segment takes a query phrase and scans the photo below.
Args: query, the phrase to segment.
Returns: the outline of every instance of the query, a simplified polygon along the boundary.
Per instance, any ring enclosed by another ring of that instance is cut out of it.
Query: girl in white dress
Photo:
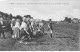
[[[19,38],[20,30],[20,19],[17,19],[14,27],[14,36],[15,38]]]

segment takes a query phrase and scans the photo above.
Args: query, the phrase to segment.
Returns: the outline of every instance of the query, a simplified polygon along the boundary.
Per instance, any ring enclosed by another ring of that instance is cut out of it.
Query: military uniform
[[[2,33],[4,39],[5,39],[4,30],[4,26],[3,28],[4,24],[3,26],[2,21],[0,21],[0,38]]]
[[[52,22],[50,20],[49,26],[48,24],[50,30],[51,36],[52,39],[52,35],[53,31],[52,33],[53,29]]]

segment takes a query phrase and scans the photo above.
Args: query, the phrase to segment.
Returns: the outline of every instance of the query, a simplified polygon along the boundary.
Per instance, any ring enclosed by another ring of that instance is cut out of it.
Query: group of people
[[[33,35],[37,35],[37,33],[40,34],[37,32],[44,33],[44,28],[42,32],[41,29],[43,26],[43,22],[38,20],[38,21],[35,20],[31,18],[27,17],[28,18],[24,17],[22,18],[12,18],[12,20],[10,22],[10,26],[12,30],[11,29],[12,38],[20,39],[22,41],[24,39],[30,41],[32,39]],[[6,26],[3,25],[3,17],[0,21],[0,37],[2,33],[3,37],[4,38],[5,38],[4,31],[4,29],[2,29]],[[50,28],[51,36],[52,39],[52,29],[53,31],[52,26],[51,20],[48,27]]]
[[[35,26],[34,25],[36,24],[34,22],[33,19],[30,18],[23,17],[22,20],[18,18],[16,19],[14,18],[12,19],[12,21],[11,21],[11,28],[12,28],[13,36],[12,36],[13,38],[22,38],[25,37],[25,38],[28,38],[28,40],[31,40],[32,37],[34,33],[33,31],[36,29],[34,28]],[[43,23],[41,27],[37,21],[36,23],[38,23],[36,28],[37,28],[37,32],[39,32],[41,30],[40,28],[43,26]],[[38,27],[38,28],[37,28]]]

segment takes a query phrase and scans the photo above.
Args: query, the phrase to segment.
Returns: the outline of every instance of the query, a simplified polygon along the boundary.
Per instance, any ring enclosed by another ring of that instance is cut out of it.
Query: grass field
[[[79,36],[78,30],[79,32],[79,25],[77,24],[53,24],[53,38],[50,38],[50,34],[47,27],[47,22],[45,25],[45,32],[48,32],[46,33],[45,33],[43,37],[39,37],[34,40],[35,41],[29,42],[27,43],[30,43],[26,45],[24,44],[19,44],[18,41],[15,40],[11,38],[7,38],[9,37],[9,34],[6,33],[6,35],[7,39],[2,39],[1,37],[0,42],[0,51],[78,51],[79,44],[78,46],[79,42],[79,38],[78,34]]]

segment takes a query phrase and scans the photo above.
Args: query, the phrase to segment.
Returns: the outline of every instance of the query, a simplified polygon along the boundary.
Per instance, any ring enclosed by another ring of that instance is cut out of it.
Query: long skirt
[[[20,33],[20,29],[16,27],[13,31],[14,35],[15,38],[19,38]]]

